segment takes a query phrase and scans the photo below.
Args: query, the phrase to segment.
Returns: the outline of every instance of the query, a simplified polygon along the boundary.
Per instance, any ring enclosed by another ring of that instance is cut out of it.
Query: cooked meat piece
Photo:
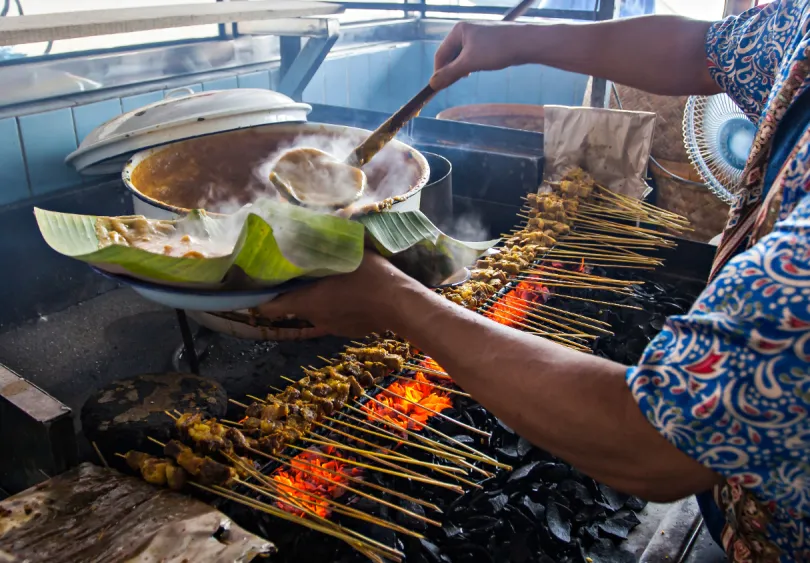
[[[180,467],[173,464],[166,465],[166,480],[169,488],[176,491],[181,490],[184,486],[187,480],[187,473]]]

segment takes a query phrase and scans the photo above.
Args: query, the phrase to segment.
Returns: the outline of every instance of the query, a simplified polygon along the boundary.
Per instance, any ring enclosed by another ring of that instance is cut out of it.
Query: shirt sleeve
[[[730,96],[741,109],[754,119],[758,118],[763,111],[784,57],[789,53],[789,44],[797,34],[802,20],[801,2],[784,2],[778,0],[769,4],[751,9],[738,16],[733,16],[711,25],[705,41],[709,72],[720,88]]]
[[[648,345],[638,366],[627,370],[628,384],[645,417],[659,432],[682,451],[762,499],[769,499],[804,514],[810,513],[810,466],[806,463],[810,449],[810,229],[810,196],[805,196],[777,228],[750,249],[734,258],[702,293],[689,315],[670,317],[663,331]]]

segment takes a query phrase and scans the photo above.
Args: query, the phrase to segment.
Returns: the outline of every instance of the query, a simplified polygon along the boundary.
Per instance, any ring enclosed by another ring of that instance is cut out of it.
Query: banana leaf
[[[106,244],[98,239],[97,225],[106,218],[88,215],[64,214],[35,208],[35,215],[41,232],[48,245],[61,254],[115,273],[122,273],[141,279],[173,285],[210,288],[272,286],[300,277],[319,277],[355,271],[362,259],[365,232],[377,249],[405,272],[429,285],[437,285],[463,267],[475,261],[482,253],[499,241],[462,242],[445,235],[420,211],[379,213],[351,220],[272,200],[260,200],[238,213],[227,217],[212,217],[201,211],[194,211],[184,218],[173,221],[148,220],[157,223],[171,223],[177,231],[213,241],[232,241],[232,250],[215,257],[178,257],[120,244]]]
[[[123,273],[137,278],[183,286],[206,287],[221,287],[229,276],[241,279],[248,278],[250,285],[273,286],[298,277],[316,277],[351,272],[359,266],[363,254],[364,232],[362,225],[350,220],[318,213],[284,203],[262,199],[238,215],[226,217],[212,217],[198,210],[181,219],[170,221],[180,232],[206,236],[210,240],[233,238],[233,248],[229,253],[215,257],[195,258],[168,256],[140,248],[117,244],[103,245],[95,229],[100,217],[58,213],[35,208],[35,215],[41,232],[48,245],[59,253],[116,273]]]
[[[430,286],[438,285],[465,266],[473,264],[484,252],[498,243],[500,239],[476,242],[459,241],[443,233],[420,211],[409,211],[405,212],[390,212],[366,215],[358,219],[365,227],[378,252],[389,259],[402,270],[423,283]]]

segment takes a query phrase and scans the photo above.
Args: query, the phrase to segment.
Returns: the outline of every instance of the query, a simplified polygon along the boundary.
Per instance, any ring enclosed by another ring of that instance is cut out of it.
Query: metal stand
[[[339,33],[322,37],[310,37],[301,49],[301,37],[281,37],[281,64],[282,74],[278,91],[297,101],[302,99],[303,92],[323,62],[338,39]]]
[[[200,375],[199,364],[199,359],[196,350],[191,330],[185,311],[176,308],[176,312],[180,328],[183,341],[184,351],[186,355],[191,372],[195,375]]]

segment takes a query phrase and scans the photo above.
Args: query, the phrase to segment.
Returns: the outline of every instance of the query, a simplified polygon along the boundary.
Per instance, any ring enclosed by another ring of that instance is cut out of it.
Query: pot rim
[[[169,204],[158,200],[144,194],[135,187],[132,181],[132,174],[137,166],[155,154],[200,137],[193,137],[144,149],[136,153],[128,159],[121,172],[122,181],[130,193],[148,205],[182,216],[189,214],[193,210]],[[386,209],[397,203],[404,201],[417,194],[427,185],[430,175],[430,169],[428,161],[421,152],[413,147],[393,138],[388,144],[401,147],[405,152],[409,152],[412,158],[417,161],[422,173],[406,193],[360,207],[352,216],[364,215],[375,210],[381,203],[391,202],[384,208]],[[283,127],[294,127],[303,131],[309,128],[319,128],[338,129],[342,131],[352,131],[370,135],[372,131],[354,127],[333,124],[312,122],[299,122],[297,123],[283,123],[244,128],[237,130],[242,131],[255,128],[272,127],[279,129]],[[224,217],[230,214],[206,211],[208,215],[216,217]],[[222,131],[204,136],[232,133],[236,131]]]

